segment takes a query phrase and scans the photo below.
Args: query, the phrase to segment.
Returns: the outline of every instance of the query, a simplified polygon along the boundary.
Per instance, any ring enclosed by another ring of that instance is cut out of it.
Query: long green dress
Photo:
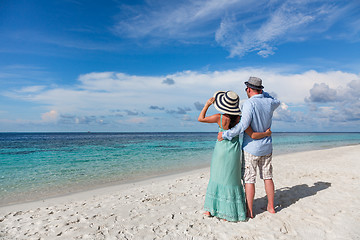
[[[241,180],[240,148],[239,137],[237,136],[230,141],[226,140],[216,142],[212,158],[210,172],[210,177],[205,198],[204,210],[210,212],[212,216],[213,216],[230,221],[246,221],[246,214],[245,195]],[[222,114],[220,119],[221,125],[219,131],[224,131],[222,124]]]

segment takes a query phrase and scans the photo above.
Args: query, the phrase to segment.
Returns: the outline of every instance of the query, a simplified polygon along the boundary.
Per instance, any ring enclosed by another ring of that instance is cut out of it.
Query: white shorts
[[[242,169],[243,179],[245,183],[256,183],[256,173],[257,165],[259,168],[260,178],[263,179],[272,179],[273,175],[272,158],[272,153],[264,156],[256,156],[251,154],[244,151],[243,150],[242,159]]]

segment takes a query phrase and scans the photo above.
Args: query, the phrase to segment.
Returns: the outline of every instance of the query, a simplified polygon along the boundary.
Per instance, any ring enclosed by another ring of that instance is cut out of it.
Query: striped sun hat
[[[219,111],[227,114],[234,115],[241,115],[241,112],[239,106],[239,97],[235,92],[231,91],[223,92],[225,91],[219,91],[215,93],[213,97],[215,98],[214,105],[215,108]]]

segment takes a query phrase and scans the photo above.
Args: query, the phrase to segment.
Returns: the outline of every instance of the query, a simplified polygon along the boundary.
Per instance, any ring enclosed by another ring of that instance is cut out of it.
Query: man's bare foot
[[[276,212],[274,208],[275,207],[271,207],[267,206],[267,211],[270,213],[275,214]]]
[[[205,211],[203,214],[208,217],[212,217],[211,213],[209,211]]]

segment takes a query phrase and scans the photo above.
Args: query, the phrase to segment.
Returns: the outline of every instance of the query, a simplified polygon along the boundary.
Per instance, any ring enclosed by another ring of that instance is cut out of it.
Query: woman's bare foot
[[[247,211],[247,217],[253,219],[254,218],[253,213],[248,210]]]
[[[208,217],[212,217],[211,213],[209,211],[205,211],[203,214]]]

